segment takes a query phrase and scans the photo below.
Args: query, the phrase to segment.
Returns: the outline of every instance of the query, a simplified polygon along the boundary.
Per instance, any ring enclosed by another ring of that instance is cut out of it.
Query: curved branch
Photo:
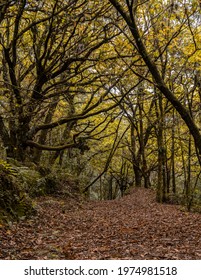
[[[79,143],[73,143],[57,146],[49,146],[40,144],[30,140],[27,140],[26,143],[27,146],[34,147],[41,150],[54,151],[60,151],[65,149],[74,148],[78,148],[80,147]]]

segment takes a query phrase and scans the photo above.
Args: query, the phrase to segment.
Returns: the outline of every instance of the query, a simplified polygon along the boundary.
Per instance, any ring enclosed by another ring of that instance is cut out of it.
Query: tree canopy
[[[13,158],[22,162],[28,161],[44,165],[58,166],[77,176],[84,191],[93,190],[97,199],[114,198],[132,185],[156,188],[158,201],[162,202],[183,197],[189,209],[194,201],[200,200],[201,128],[200,104],[201,100],[201,64],[200,25],[201,17],[199,1],[176,1],[106,0],[102,1],[80,0],[48,0],[39,1],[17,0],[15,1],[3,1],[0,5],[0,131],[2,159]]]

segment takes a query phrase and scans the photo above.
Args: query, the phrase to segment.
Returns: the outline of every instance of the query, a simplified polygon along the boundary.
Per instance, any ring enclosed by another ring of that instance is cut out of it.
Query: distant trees
[[[148,139],[149,144],[154,132],[157,142],[153,142],[155,148],[153,155],[157,160],[157,196],[158,201],[166,201],[171,193],[176,193],[176,183],[181,175],[177,173],[181,166],[178,162],[183,162],[185,177],[184,189],[187,197],[189,198],[189,189],[192,197],[194,188],[189,187],[190,177],[194,174],[197,179],[195,183],[198,187],[200,182],[199,177],[201,146],[201,139],[198,103],[200,99],[199,75],[200,69],[200,9],[198,1],[188,1],[184,3],[179,1],[175,5],[170,1],[151,1],[147,2],[139,1],[125,1],[109,0],[116,11],[124,20],[125,24],[118,25],[118,28],[123,30],[130,45],[132,47],[136,57],[139,56],[138,63],[134,63],[131,67],[134,79],[141,79],[142,85],[145,84],[146,99],[150,98],[150,109],[152,103],[152,118],[147,114],[147,110],[143,109],[144,102],[140,101],[135,106],[135,110],[132,116],[127,113],[134,124],[131,135],[131,143],[133,143],[135,151],[138,144],[141,150],[145,149],[144,163],[147,161],[148,151],[144,141],[147,130],[143,128],[146,117],[148,121],[148,127],[152,124]],[[141,156],[137,159],[133,158],[134,162],[138,163],[135,167],[135,179],[138,180],[143,173],[143,160]],[[141,128],[141,139],[139,132],[136,139],[136,111],[144,119],[140,126],[140,119],[137,122]],[[190,132],[189,141],[186,136],[181,136],[181,126],[182,132],[188,133],[184,127],[184,122]],[[146,168],[154,174],[156,170],[145,164]],[[134,92],[137,100],[138,91]],[[193,172],[192,170],[192,165],[196,166]],[[131,111],[131,105],[127,110]],[[194,144],[192,147],[192,140],[194,140]],[[136,154],[132,152],[132,157]],[[131,87],[131,78],[129,81]],[[181,118],[179,121],[178,114]]]

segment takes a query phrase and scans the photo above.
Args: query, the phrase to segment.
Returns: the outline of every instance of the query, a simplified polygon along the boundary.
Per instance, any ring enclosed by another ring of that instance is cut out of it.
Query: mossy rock
[[[15,219],[19,219],[23,217],[27,217],[35,213],[35,209],[34,209],[32,201],[28,195],[24,190],[22,185],[19,179],[15,176],[6,172],[1,166],[0,168],[0,216],[1,220]]]
[[[35,193],[37,188],[38,182],[41,178],[41,175],[37,171],[30,169],[27,167],[18,167],[16,168],[18,176],[17,174],[17,176],[19,180],[20,180],[24,190],[25,190],[25,192],[29,193],[30,196],[36,196],[34,195]]]
[[[24,167],[16,167],[17,173],[18,173],[18,177],[21,181],[24,189],[32,197],[36,197],[54,193],[57,189],[57,177],[50,173],[49,169],[45,168],[41,168],[31,169],[27,167],[23,166]]]

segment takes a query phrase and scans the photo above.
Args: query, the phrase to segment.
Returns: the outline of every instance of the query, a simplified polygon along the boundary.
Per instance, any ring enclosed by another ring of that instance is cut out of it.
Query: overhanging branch
[[[54,151],[59,151],[71,148],[79,148],[79,142],[78,144],[76,143],[71,143],[63,145],[57,146],[49,146],[40,144],[30,140],[28,140],[27,142],[26,140],[26,145],[32,147],[34,147],[41,150]]]

